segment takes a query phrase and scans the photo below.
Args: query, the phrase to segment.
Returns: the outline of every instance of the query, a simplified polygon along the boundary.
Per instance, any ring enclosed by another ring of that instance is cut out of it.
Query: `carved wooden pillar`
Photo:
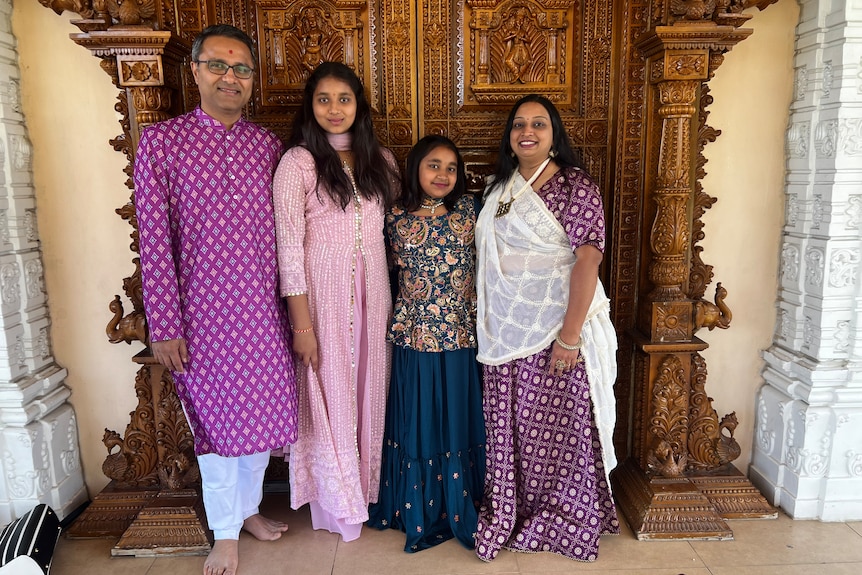
[[[636,328],[631,335],[635,345],[634,405],[630,457],[614,471],[612,478],[620,507],[639,539],[732,538],[726,518],[775,516],[775,512],[731,462],[741,452],[732,434],[737,422],[733,413],[719,419],[706,392],[706,362],[699,353],[709,346],[694,335],[699,328],[729,327],[730,313],[723,301],[727,292],[718,284],[715,304],[702,300],[703,292],[711,277],[711,269],[700,261],[697,243],[703,236],[700,215],[715,201],[700,190],[703,144],[717,135],[705,125],[706,84],[722,60],[721,55],[752,32],[737,28],[751,16],[740,13],[747,3],[729,1],[714,3],[690,1],[660,5],[650,30],[636,41],[647,60],[647,105],[645,225],[650,229],[643,255],[647,264]]]

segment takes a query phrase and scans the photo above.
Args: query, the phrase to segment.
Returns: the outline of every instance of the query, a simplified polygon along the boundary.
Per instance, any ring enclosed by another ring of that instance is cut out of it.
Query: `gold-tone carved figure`
[[[264,11],[264,37],[268,39],[261,43],[263,67],[269,71],[265,79],[265,85],[281,89],[299,89],[297,93],[301,98],[301,88],[310,73],[321,63],[327,61],[346,61],[350,55],[345,53],[350,30],[344,28],[349,13],[332,13],[329,4],[321,2],[319,6],[305,6],[299,9],[288,10],[280,9],[268,9]],[[285,93],[266,95],[267,102],[284,104],[293,99],[285,99]]]
[[[519,82],[524,83],[524,78],[532,63],[532,59],[529,48],[531,43],[528,27],[529,23],[529,11],[523,7],[519,7],[507,18],[502,30],[503,40],[506,47],[504,58],[504,63],[513,76],[511,83]]]
[[[301,47],[302,53],[301,62],[303,66],[310,74],[317,66],[325,61],[322,54],[322,50],[325,33],[321,25],[322,15],[319,9],[315,8],[307,8],[301,12],[300,27]]]
[[[531,92],[541,93],[557,103],[567,100],[571,88],[568,77],[568,58],[570,38],[566,30],[570,16],[562,5],[546,9],[535,4],[517,0],[495,10],[483,7],[472,10],[469,25],[471,29],[470,41],[473,55],[472,74],[470,81],[471,99],[480,104],[512,103],[522,95]]]
[[[545,54],[547,54],[547,39],[536,24],[534,16],[526,6],[518,5],[501,15],[499,27],[492,33],[491,46],[491,83],[521,84],[545,81],[546,67]]]

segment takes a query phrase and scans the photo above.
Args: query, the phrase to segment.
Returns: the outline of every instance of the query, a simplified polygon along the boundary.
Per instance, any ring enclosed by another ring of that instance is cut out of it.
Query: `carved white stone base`
[[[30,510],[39,503],[48,503],[62,519],[86,501],[88,496],[83,480],[78,443],[77,426],[73,409],[65,400],[69,395],[69,389],[62,385],[17,408],[0,399],[0,404],[6,403],[0,410],[0,468],[2,475],[0,482],[0,524],[4,524]],[[0,398],[8,399],[15,395],[14,384],[0,385]],[[23,425],[8,422],[25,417],[24,413],[34,415]]]
[[[790,516],[800,519],[819,519],[825,521],[862,521],[862,409],[857,401],[855,406],[812,404],[791,394],[811,387],[800,380],[788,376],[786,371],[776,371],[774,365],[768,365],[764,375],[768,383],[758,391],[754,449],[749,477],[771,503],[784,509]],[[775,360],[775,355],[766,352],[767,361]],[[839,390],[833,390],[836,397],[842,395]]]

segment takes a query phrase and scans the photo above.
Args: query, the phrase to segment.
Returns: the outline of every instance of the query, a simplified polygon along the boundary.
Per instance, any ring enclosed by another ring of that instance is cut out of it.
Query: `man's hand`
[[[185,340],[181,338],[155,342],[151,342],[151,349],[154,357],[158,362],[174,372],[181,373],[185,373],[185,367],[188,362],[188,354]]]

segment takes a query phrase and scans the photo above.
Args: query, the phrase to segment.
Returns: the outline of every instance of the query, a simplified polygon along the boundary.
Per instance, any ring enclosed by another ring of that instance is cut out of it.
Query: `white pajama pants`
[[[226,539],[238,539],[245,519],[258,513],[263,493],[263,480],[270,456],[268,452],[236,457],[225,457],[215,454],[205,454],[197,457],[201,475],[204,506],[206,511],[209,527],[213,532],[215,540]]]

